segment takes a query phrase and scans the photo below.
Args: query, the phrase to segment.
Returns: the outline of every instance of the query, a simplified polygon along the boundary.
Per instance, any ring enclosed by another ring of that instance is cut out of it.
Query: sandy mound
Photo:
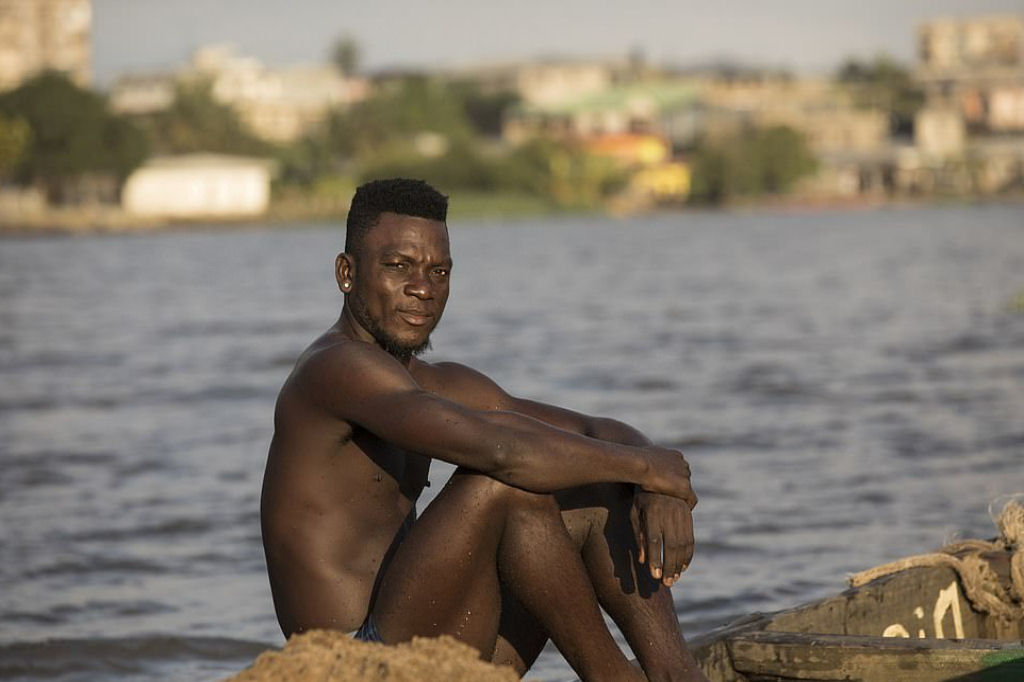
[[[433,638],[415,638],[409,643],[392,646],[357,641],[339,631],[313,630],[292,637],[281,651],[267,651],[260,655],[253,665],[225,682],[427,682],[435,681],[468,682],[517,682],[519,678],[510,667],[492,665],[480,660],[476,650],[449,637]]]

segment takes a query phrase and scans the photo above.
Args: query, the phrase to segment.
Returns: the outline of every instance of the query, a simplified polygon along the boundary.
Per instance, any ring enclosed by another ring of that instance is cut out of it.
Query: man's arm
[[[648,564],[652,576],[670,586],[691,563],[694,550],[694,537],[691,511],[698,501],[694,493],[683,499],[649,492],[639,488],[635,497],[631,518],[639,550],[639,562]],[[520,413],[566,430],[604,441],[639,447],[652,446],[651,441],[638,430],[617,420],[586,415],[567,409],[535,401],[511,396],[486,376],[467,367],[453,363],[442,363],[438,366],[445,372],[447,388],[458,399],[466,399],[477,405]]]
[[[339,343],[306,360],[300,379],[308,384],[310,398],[335,417],[354,424],[399,447],[483,472],[507,484],[537,492],[549,492],[592,483],[613,482],[633,483],[646,490],[686,499],[691,497],[688,464],[679,452],[654,446],[632,446],[598,440],[548,424],[526,415],[510,411],[475,409],[424,390],[396,360],[375,346],[354,341]]]

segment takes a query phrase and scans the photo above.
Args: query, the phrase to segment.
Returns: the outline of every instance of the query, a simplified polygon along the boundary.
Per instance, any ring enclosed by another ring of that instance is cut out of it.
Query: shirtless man
[[[429,364],[418,359],[445,307],[452,265],[446,224],[447,198],[421,181],[387,180],[364,184],[354,196],[347,223],[346,250],[336,258],[336,278],[345,300],[339,320],[303,352],[281,390],[263,486],[261,513],[264,545],[276,613],[285,636],[315,627],[355,631],[358,638],[396,644],[416,636],[452,635],[478,649],[483,659],[513,666],[522,676],[550,637],[575,670],[586,680],[643,680],[619,650],[600,615],[599,602],[622,629],[649,679],[704,679],[683,642],[669,589],[693,557],[692,508],[696,503],[688,466],[681,453],[652,445],[642,434],[624,424],[510,396],[484,375],[454,363]],[[415,507],[434,457],[460,467],[417,520]]]

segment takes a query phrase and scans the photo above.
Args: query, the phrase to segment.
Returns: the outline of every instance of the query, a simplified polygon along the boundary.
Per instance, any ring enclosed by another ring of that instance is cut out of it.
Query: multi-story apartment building
[[[114,85],[111,95],[111,108],[120,113],[139,114],[161,110],[172,104],[177,84],[201,80],[209,83],[214,98],[234,108],[243,122],[254,135],[273,142],[286,142],[295,140],[322,121],[331,108],[350,104],[367,96],[370,87],[364,79],[345,76],[329,65],[300,65],[278,68],[267,67],[254,57],[239,55],[229,46],[213,45],[197,50],[188,66],[174,74],[132,75],[120,77]]]
[[[91,0],[0,0],[0,91],[11,89],[42,71],[50,69],[66,72],[79,86],[87,86],[91,80],[92,59],[91,36],[92,13]]]
[[[957,19],[941,19],[924,23],[918,30],[918,65],[915,75],[927,92],[929,107],[957,110],[970,131],[987,133],[1024,132],[1024,21],[1016,15]]]

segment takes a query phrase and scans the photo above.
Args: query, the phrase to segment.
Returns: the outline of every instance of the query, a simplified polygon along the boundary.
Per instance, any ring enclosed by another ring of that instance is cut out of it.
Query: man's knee
[[[458,477],[459,484],[471,494],[480,507],[494,510],[501,509],[507,514],[514,513],[534,513],[557,514],[559,510],[555,497],[549,494],[535,493],[511,486],[489,476],[469,470],[458,469],[453,477],[453,481]]]

